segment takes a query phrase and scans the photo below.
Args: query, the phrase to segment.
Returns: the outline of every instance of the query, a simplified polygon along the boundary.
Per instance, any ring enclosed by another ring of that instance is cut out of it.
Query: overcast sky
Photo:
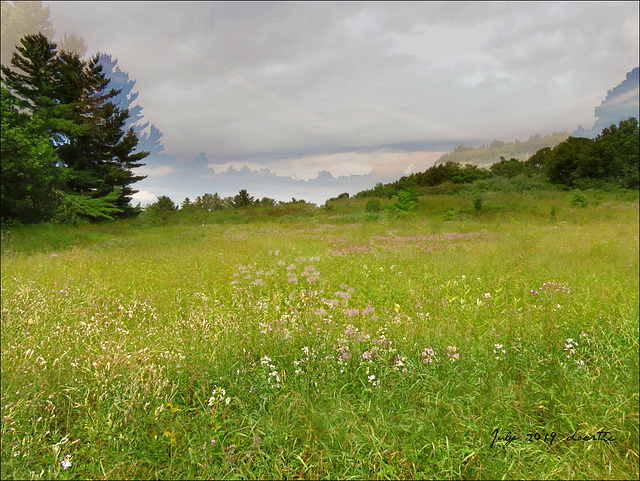
[[[345,190],[354,193],[375,184],[376,179],[391,179],[429,167],[442,154],[460,144],[475,146],[498,140],[525,140],[534,133],[573,132],[579,124],[588,129],[595,125],[594,109],[639,63],[639,2],[405,2],[114,2],[42,2],[49,7],[57,35],[73,32],[84,38],[90,52],[103,51],[117,57],[119,67],[134,79],[145,118],[163,132],[164,155],[148,158],[143,172],[150,176],[138,184],[138,200],[152,200],[159,195],[170,195],[176,202],[208,192],[231,196],[244,187],[253,195],[287,201],[292,195],[318,203]]]

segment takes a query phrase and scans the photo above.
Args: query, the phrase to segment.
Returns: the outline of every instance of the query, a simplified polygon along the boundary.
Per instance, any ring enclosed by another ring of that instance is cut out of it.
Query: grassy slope
[[[141,225],[140,220],[88,226],[23,228],[2,235],[2,478],[344,478],[631,478],[638,476],[638,205],[609,194],[591,193],[587,208],[571,208],[569,193],[521,194],[485,194],[483,211],[475,212],[472,196],[435,196],[423,199],[415,216],[366,215],[363,200],[335,203],[332,209],[284,213],[251,210],[175,217],[162,225]],[[612,441],[576,441],[566,436],[609,430]],[[514,442],[492,441],[495,428],[499,436],[516,435]],[[72,467],[64,471],[59,464],[68,454]]]

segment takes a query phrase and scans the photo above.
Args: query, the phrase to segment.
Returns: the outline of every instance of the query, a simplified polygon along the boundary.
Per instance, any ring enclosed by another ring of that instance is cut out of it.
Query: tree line
[[[435,165],[424,171],[404,176],[394,182],[385,184],[379,183],[373,188],[359,192],[353,197],[371,197],[390,198],[402,190],[439,186],[446,183],[457,184],[466,184],[495,177],[513,178],[517,176],[538,177],[551,184],[580,189],[595,187],[611,186],[629,189],[639,189],[639,138],[638,119],[633,117],[604,129],[601,134],[594,139],[578,137],[570,137],[552,148],[548,147],[540,149],[525,161],[514,158],[507,159],[503,157],[488,168],[450,161]]]
[[[114,99],[121,91],[109,87],[110,80],[106,76],[97,56],[83,61],[78,53],[61,49],[41,33],[24,36],[12,56],[10,65],[2,65],[1,100],[2,115],[1,138],[2,173],[1,194],[1,216],[3,221],[24,222],[76,222],[136,216],[141,210],[130,205],[132,195],[137,192],[130,186],[146,176],[134,175],[131,169],[145,165],[141,162],[149,153],[136,151],[139,140],[132,128],[126,128],[129,111],[118,106]]]
[[[304,200],[293,198],[290,202],[277,201],[271,198],[265,197],[261,199],[255,198],[248,193],[246,189],[242,189],[234,196],[222,197],[217,193],[206,193],[192,200],[187,197],[183,200],[180,206],[174,203],[170,197],[164,195],[157,198],[157,201],[146,207],[145,211],[154,214],[162,214],[179,210],[183,212],[188,212],[203,211],[210,212],[227,209],[234,209],[248,207],[273,207],[286,205],[308,203]]]

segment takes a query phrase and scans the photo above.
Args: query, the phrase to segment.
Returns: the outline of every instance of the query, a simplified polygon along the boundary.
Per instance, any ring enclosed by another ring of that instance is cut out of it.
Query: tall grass
[[[570,207],[571,192],[540,195],[484,194],[481,210],[474,209],[475,195],[423,197],[415,214],[401,217],[385,211],[375,218],[365,212],[366,199],[269,219],[240,210],[233,214],[252,221],[226,222],[223,212],[186,220],[178,215],[161,226],[129,221],[90,226],[25,228],[3,233],[2,276],[2,479],[131,478],[221,479],[230,478],[532,478],[638,478],[638,205],[606,196],[581,208]]]

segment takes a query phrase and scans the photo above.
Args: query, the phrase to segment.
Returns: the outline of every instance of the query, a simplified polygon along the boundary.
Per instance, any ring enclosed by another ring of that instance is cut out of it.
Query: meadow
[[[174,214],[160,221],[137,219],[81,226],[26,226],[2,231],[1,447],[2,479],[407,479],[637,479],[639,475],[639,420],[638,195],[591,191],[584,206],[571,205],[572,192],[484,194],[480,203],[470,194],[424,196],[412,213],[365,212],[366,199],[335,201],[330,208],[297,207]]]

